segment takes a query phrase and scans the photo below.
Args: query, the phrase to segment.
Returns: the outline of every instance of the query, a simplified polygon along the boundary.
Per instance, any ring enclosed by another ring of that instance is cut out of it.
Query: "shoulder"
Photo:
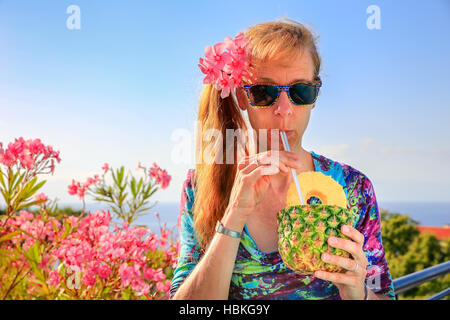
[[[360,192],[364,196],[365,200],[369,200],[373,195],[373,185],[371,181],[367,175],[361,171],[352,166],[348,164],[331,159],[322,155],[312,154],[314,159],[317,163],[318,167],[326,174],[332,175],[334,179],[335,178],[341,178],[344,183],[343,187],[347,187],[348,196],[351,196],[352,193]]]
[[[319,170],[325,174],[332,176],[343,187],[347,197],[347,208],[358,217],[355,221],[354,227],[361,226],[368,212],[370,214],[368,209],[372,208],[371,212],[375,214],[378,210],[374,188],[372,182],[366,174],[352,166],[343,162],[340,162],[321,155],[313,155],[313,157]]]

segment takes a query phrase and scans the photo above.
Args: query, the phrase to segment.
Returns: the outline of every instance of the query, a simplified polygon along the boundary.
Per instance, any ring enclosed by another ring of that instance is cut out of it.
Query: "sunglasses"
[[[243,85],[244,90],[246,91],[249,102],[251,106],[259,108],[265,108],[274,105],[277,101],[282,91],[286,91],[287,94],[290,100],[293,104],[298,106],[303,105],[308,105],[312,104],[316,101],[320,88],[322,84],[321,80],[310,83],[297,83],[290,85],[273,85],[263,84]]]

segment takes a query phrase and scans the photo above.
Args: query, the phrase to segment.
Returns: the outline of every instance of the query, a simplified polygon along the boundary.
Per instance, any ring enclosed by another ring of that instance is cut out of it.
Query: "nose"
[[[276,104],[275,113],[276,114],[278,114],[282,116],[288,116],[292,115],[293,111],[292,105],[290,101],[286,91],[282,91]]]

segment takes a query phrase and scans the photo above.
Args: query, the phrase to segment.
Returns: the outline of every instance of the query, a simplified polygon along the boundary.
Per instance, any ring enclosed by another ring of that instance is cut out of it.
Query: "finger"
[[[364,254],[360,245],[352,240],[334,237],[330,237],[328,240],[328,244],[333,247],[344,250],[348,252],[356,259],[360,259],[362,254],[363,256]]]
[[[362,247],[364,244],[364,235],[360,232],[351,226],[349,225],[343,225],[341,229],[342,233],[357,243]]]
[[[256,167],[260,166],[253,162],[251,162],[247,164],[247,166],[242,169],[241,172],[244,175],[246,175],[252,172]]]
[[[314,276],[323,280],[328,281],[335,283],[343,284],[351,286],[358,286],[360,283],[361,279],[358,277],[350,274],[336,273],[329,272],[323,271],[315,271]]]
[[[258,164],[258,166],[264,165],[266,166],[275,166],[279,167],[278,172],[282,171],[282,172],[286,173],[290,172],[288,166],[282,161],[278,161],[280,160],[279,156],[279,152],[276,150],[267,150],[267,151],[245,157],[243,163],[247,164],[251,164],[256,161]],[[252,171],[257,167],[254,166],[249,169],[245,168],[245,172],[248,173]],[[270,167],[269,171],[271,172],[275,169],[271,168]]]
[[[290,168],[299,169],[303,168],[302,167],[302,166],[299,161],[300,160],[295,160],[287,159],[284,163],[289,169],[290,171]]]
[[[255,181],[264,175],[273,175],[279,173],[279,168],[275,166],[258,166],[258,167],[246,175],[244,178],[249,181]]]
[[[254,154],[250,155],[244,156],[238,161],[238,167],[240,166],[244,166],[244,167],[253,161],[254,161],[256,155]]]
[[[276,150],[271,152],[272,153],[267,152],[260,154],[259,161],[260,163],[265,164],[276,165],[280,167],[283,172],[288,173],[292,167],[297,169],[301,168],[300,162],[296,156],[292,154],[285,152],[280,152]]]
[[[253,154],[251,155],[242,157],[237,166],[239,170],[242,170],[251,164],[255,164],[256,160],[259,164],[258,155],[259,154]]]
[[[241,158],[238,162],[237,166],[238,170],[242,170],[246,165],[247,167],[248,161],[249,163],[248,158],[248,156],[245,156]]]
[[[330,264],[336,265],[350,271],[354,271],[356,267],[357,264],[355,260],[348,258],[342,257],[335,255],[334,255],[326,253],[322,254],[322,260]],[[358,268],[362,266],[359,266],[358,264]]]

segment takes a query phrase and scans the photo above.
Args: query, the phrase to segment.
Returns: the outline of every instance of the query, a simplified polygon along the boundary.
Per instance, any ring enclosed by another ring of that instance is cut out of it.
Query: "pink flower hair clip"
[[[251,78],[248,70],[249,64],[247,52],[250,48],[249,37],[245,37],[241,31],[234,39],[225,36],[224,42],[220,42],[212,46],[206,46],[204,53],[206,58],[199,58],[199,69],[206,75],[202,82],[205,84],[213,84],[216,89],[221,91],[221,98],[225,98],[238,87],[242,85],[242,80]]]

